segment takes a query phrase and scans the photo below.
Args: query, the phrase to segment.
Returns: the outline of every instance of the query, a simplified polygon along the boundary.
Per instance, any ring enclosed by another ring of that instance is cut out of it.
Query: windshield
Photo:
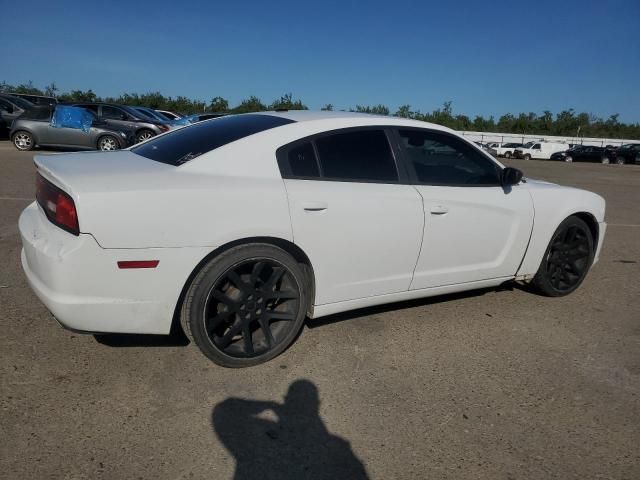
[[[176,166],[181,165],[203,154],[235,141],[266,130],[288,124],[294,120],[263,114],[246,114],[225,117],[205,122],[201,122],[187,127],[178,129],[148,141],[131,149],[132,152],[155,161]]]

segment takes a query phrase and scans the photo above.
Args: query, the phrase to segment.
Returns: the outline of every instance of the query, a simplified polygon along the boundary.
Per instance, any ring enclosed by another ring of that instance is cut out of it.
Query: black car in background
[[[13,93],[9,92],[10,95],[18,97],[28,101],[36,105],[46,105],[53,106],[57,104],[58,100],[54,97],[41,95],[37,95],[17,93]]]
[[[140,142],[159,134],[167,131],[171,128],[168,123],[149,117],[132,107],[122,105],[103,103],[77,103],[72,106],[81,107],[93,112],[99,118],[112,128],[117,129],[132,129],[135,133],[136,142]]]
[[[4,128],[2,132],[3,136],[6,132],[6,129],[10,129],[12,122],[26,111],[34,107],[34,104],[19,97],[7,94],[0,94],[0,127],[3,126]]]
[[[22,151],[31,150],[37,146],[44,147],[58,147],[82,150],[97,150],[110,151],[128,147],[134,144],[134,131],[125,129],[113,129],[95,116],[91,127],[88,132],[75,128],[61,128],[50,126],[51,118],[55,107],[48,106],[36,106],[26,111],[14,121],[10,134],[10,138],[15,147]]]
[[[553,153],[550,158],[552,160],[570,162],[593,162],[605,164],[614,163],[616,160],[616,150],[612,148],[583,145],[578,145],[567,150],[559,152]]]
[[[640,143],[634,143],[632,144],[624,144],[617,148],[616,153],[616,163],[622,164],[629,163],[640,163]]]

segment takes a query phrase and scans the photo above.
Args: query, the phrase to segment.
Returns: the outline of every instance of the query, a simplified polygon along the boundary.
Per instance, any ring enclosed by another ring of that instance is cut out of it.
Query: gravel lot
[[[267,365],[241,370],[222,369],[208,362],[194,346],[186,346],[183,338],[112,336],[98,339],[62,330],[31,292],[21,270],[17,217],[33,196],[34,170],[31,152],[18,152],[7,142],[0,142],[0,300],[1,314],[0,477],[10,479],[232,479],[238,462],[237,478],[310,478],[304,469],[321,467],[323,478],[543,479],[640,478],[640,166],[509,161],[530,176],[590,189],[606,197],[609,227],[600,261],[579,290],[567,298],[549,299],[518,289],[489,290],[364,310],[311,322],[291,349]]]

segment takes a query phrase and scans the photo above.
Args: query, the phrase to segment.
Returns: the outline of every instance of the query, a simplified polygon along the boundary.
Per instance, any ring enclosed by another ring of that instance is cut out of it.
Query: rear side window
[[[398,174],[392,152],[384,130],[359,130],[349,132],[334,134],[316,139],[316,144],[323,176],[326,180],[355,181],[393,183],[398,181]]]
[[[319,169],[314,149],[312,143],[308,142],[290,149],[287,156],[287,157],[291,175],[297,177],[319,177],[320,175]]]
[[[235,141],[266,130],[288,124],[293,123],[293,120],[264,114],[247,114],[223,117],[205,122],[197,123],[187,127],[179,129],[162,136],[150,140],[138,146],[131,149],[132,152],[158,162],[178,166],[191,160],[203,154]]]

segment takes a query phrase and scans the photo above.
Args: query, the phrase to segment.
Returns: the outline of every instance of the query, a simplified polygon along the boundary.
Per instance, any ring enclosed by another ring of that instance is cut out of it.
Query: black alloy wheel
[[[293,342],[300,330],[306,314],[307,296],[304,287],[304,274],[300,266],[289,254],[274,246],[263,244],[254,244],[237,247],[212,260],[194,280],[183,306],[183,327],[193,338],[204,354],[216,363],[228,367],[241,367],[259,364],[277,356]]]
[[[554,234],[533,282],[543,294],[550,296],[564,296],[574,291],[583,281],[593,261],[594,253],[594,240],[591,231],[586,223],[578,217],[572,216],[562,222]]]

